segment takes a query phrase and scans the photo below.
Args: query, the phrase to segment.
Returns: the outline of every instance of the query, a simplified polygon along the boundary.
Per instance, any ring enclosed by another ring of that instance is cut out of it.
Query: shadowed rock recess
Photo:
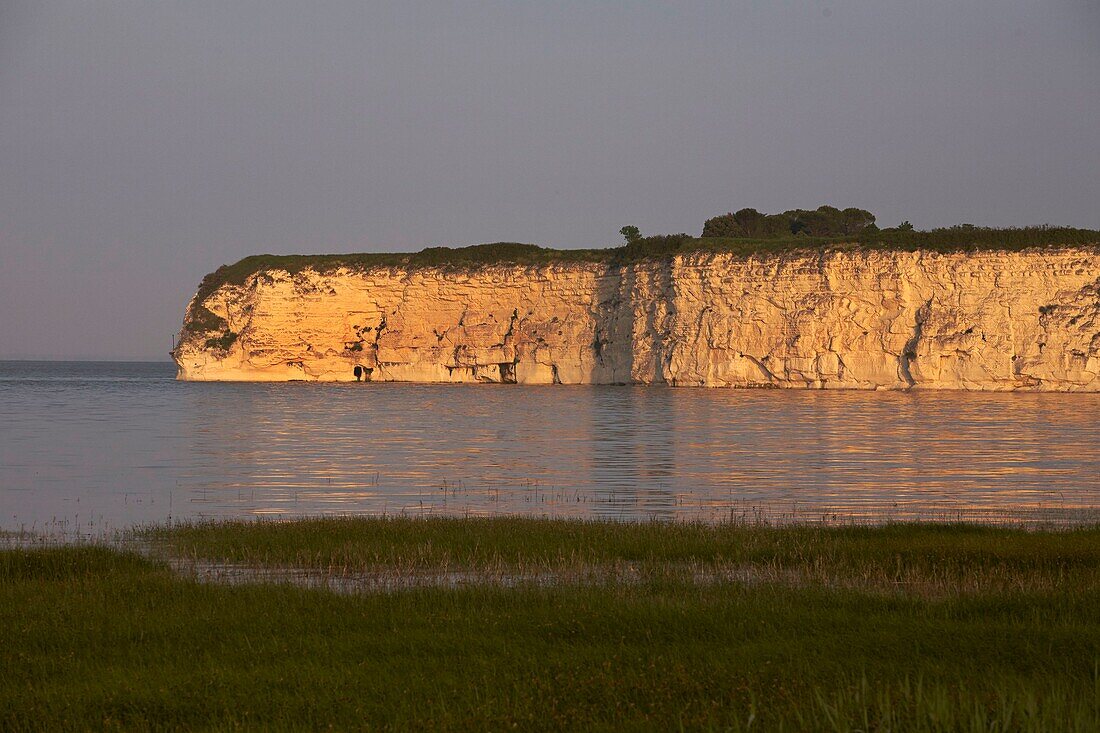
[[[1085,247],[940,252],[843,248],[755,255],[700,251],[628,262],[570,259],[529,264],[481,264],[468,267],[353,264],[282,268],[275,263],[200,291],[191,302],[174,356],[183,380],[340,381],[361,381],[486,382],[529,384],[663,384],[675,386],[888,389],[1100,391],[1100,249]]]

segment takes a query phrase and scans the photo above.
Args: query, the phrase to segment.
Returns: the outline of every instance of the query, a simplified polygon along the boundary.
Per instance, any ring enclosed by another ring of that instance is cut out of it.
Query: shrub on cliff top
[[[922,231],[915,229],[905,221],[900,227],[886,229],[868,228],[861,232],[856,241],[865,246],[913,251],[919,249],[940,252],[984,250],[1016,251],[1030,248],[1076,246],[1100,246],[1100,231],[1065,227],[1045,226],[1017,228],[998,228],[980,227],[968,224]]]

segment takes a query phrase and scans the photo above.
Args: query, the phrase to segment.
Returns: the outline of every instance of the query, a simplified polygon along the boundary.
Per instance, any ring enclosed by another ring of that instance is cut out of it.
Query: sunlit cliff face
[[[578,262],[543,266],[492,266],[466,272],[399,268],[297,274],[274,270],[252,274],[242,286],[224,285],[200,303],[227,322],[220,332],[184,331],[175,354],[181,380],[497,382],[528,384],[635,383],[673,386],[1100,391],[1100,249],[1080,248],[1013,252],[939,253],[859,250],[749,257],[703,252],[622,266]]]

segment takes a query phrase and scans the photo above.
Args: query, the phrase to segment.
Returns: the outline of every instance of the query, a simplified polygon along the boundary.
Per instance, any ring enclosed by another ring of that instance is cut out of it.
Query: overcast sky
[[[964,222],[989,225],[1064,224],[1100,229],[1100,3],[1090,0],[735,2],[370,2],[0,0],[0,358],[165,359],[187,301],[205,272],[249,254],[405,250],[506,240],[565,247],[614,245],[621,225],[636,224],[644,233],[699,232],[705,218],[749,205],[768,212],[827,204],[868,208],[887,226],[908,219],[921,229]]]

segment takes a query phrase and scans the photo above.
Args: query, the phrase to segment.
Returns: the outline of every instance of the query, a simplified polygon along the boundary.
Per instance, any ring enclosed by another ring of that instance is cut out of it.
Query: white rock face
[[[298,273],[272,270],[255,273],[241,285],[222,285],[200,304],[222,318],[237,337],[214,342],[226,332],[183,332],[175,355],[181,380],[354,381],[357,366],[367,381],[668,384],[676,386],[901,389],[1100,391],[1100,249],[1074,249],[956,253],[845,250],[748,257],[703,252],[620,267],[585,262],[537,266],[492,266],[463,272],[422,268]]]

